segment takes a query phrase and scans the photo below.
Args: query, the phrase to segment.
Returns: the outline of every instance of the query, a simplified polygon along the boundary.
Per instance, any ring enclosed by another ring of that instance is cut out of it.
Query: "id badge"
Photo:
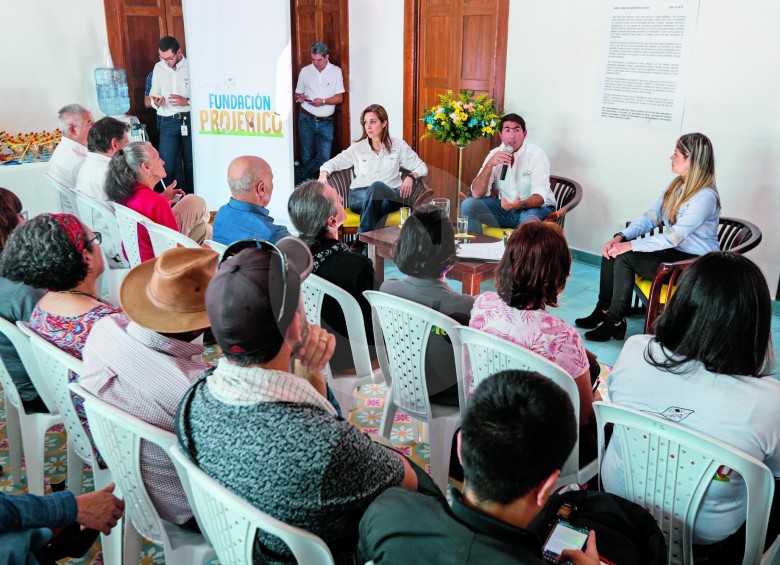
[[[188,136],[188,127],[186,123],[182,123],[180,131],[181,131],[181,136]]]

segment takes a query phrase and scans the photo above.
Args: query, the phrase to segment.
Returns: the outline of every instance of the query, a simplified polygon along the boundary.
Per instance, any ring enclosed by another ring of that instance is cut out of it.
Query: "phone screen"
[[[583,528],[578,528],[562,521],[558,521],[555,525],[547,540],[543,549],[543,556],[546,561],[557,562],[560,555],[565,549],[572,549],[576,550],[583,549],[588,539],[588,530]]]

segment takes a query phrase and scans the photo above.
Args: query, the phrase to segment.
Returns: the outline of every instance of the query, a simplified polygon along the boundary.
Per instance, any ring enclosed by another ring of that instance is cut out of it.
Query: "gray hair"
[[[298,231],[301,239],[310,246],[320,236],[326,227],[328,218],[336,214],[335,204],[323,194],[324,184],[316,180],[308,180],[297,186],[288,200],[288,210],[291,220]]]
[[[131,142],[124,149],[117,151],[111,159],[106,176],[105,189],[108,199],[124,205],[132,194],[132,187],[138,181],[139,173],[143,164],[149,162],[149,149],[153,146],[148,142]]]
[[[251,166],[247,167],[239,177],[232,177],[229,173],[227,179],[228,185],[234,197],[238,197],[248,192],[258,185],[263,178],[264,169],[266,165],[261,161],[252,161]]]
[[[314,42],[311,46],[310,50],[311,54],[315,55],[326,56],[329,54],[329,49],[326,43],[318,40]]]
[[[79,104],[70,104],[61,108],[58,112],[58,117],[60,129],[62,133],[65,137],[68,137],[68,131],[71,125],[79,125],[83,120],[83,115],[90,112],[87,108]]]

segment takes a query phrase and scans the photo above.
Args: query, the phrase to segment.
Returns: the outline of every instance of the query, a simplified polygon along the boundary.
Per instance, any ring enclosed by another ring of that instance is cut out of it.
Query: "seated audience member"
[[[593,458],[595,454],[595,421],[592,407],[593,395],[589,360],[580,336],[575,329],[547,310],[546,306],[557,307],[557,297],[563,290],[571,268],[571,255],[562,231],[556,223],[530,222],[521,225],[512,233],[496,272],[496,292],[487,292],[476,298],[471,314],[470,326],[509,341],[536,353],[558,365],[574,379],[579,392],[580,408],[580,457]]]
[[[413,301],[451,317],[461,324],[468,324],[475,298],[455,292],[445,283],[445,273],[456,263],[456,252],[452,225],[439,208],[429,205],[414,211],[410,218],[405,222],[395,249],[395,262],[401,272],[408,276],[403,280],[386,280],[381,286],[380,291]],[[436,332],[430,334],[426,359],[426,385],[432,402],[455,406],[459,404],[453,349],[449,337],[436,327]]]
[[[346,219],[342,199],[336,190],[328,185],[311,179],[296,187],[288,202],[290,217],[301,238],[310,248],[313,258],[313,273],[345,290],[356,299],[361,309],[367,338],[370,346],[374,343],[372,316],[370,306],[362,293],[366,290],[374,290],[376,285],[375,274],[371,261],[360,254],[351,252],[348,246],[339,241],[338,229]],[[331,369],[342,370],[354,367],[344,314],[336,301],[329,297],[325,297],[322,308],[323,327],[336,337],[336,349],[330,361]]]
[[[576,424],[571,403],[563,390],[537,373],[522,371],[505,371],[489,377],[477,388],[468,405],[459,435],[458,450],[465,477],[462,493],[451,487],[452,506],[428,496],[395,488],[386,490],[369,507],[360,523],[359,554],[363,561],[372,560],[376,565],[403,563],[472,564],[543,564],[541,539],[527,528],[541,510],[552,493],[561,470],[576,441]],[[562,554],[576,565],[599,564],[595,533],[590,532],[586,551],[567,551]]]
[[[609,396],[612,401],[662,417],[713,437],[754,457],[769,467],[775,477],[780,476],[780,382],[772,378],[771,301],[766,281],[758,267],[747,258],[737,254],[716,252],[707,254],[696,260],[683,275],[678,288],[658,320],[655,335],[637,335],[626,341],[609,379]],[[742,559],[747,502],[744,480],[729,468],[720,467],[708,488],[694,524],[694,544],[711,544],[729,538],[718,553],[725,556],[731,549],[735,557],[722,562],[737,563]],[[618,441],[609,444],[601,471],[603,483],[608,492],[625,495],[623,460],[625,456]],[[780,484],[777,479],[766,544],[772,543],[780,530]]]
[[[95,280],[103,273],[104,267],[103,255],[99,246],[101,237],[99,233],[94,233],[71,214],[42,214],[19,226],[11,235],[2,256],[2,271],[8,279],[48,290],[35,307],[29,319],[30,328],[68,353],[80,359],[86,339],[93,325],[101,318],[122,311],[98,299]]]
[[[137,266],[124,278],[120,292],[120,300],[125,313],[105,317],[93,327],[84,349],[84,373],[78,381],[87,390],[109,403],[157,427],[173,433],[175,413],[183,395],[200,374],[211,366],[200,360],[205,348],[192,342],[209,324],[205,304],[205,290],[216,269],[218,253],[205,249],[176,248],[167,251],[157,258]],[[197,525],[174,467],[167,454],[157,446],[141,442],[141,472],[153,503],[164,520],[197,529]]]
[[[282,238],[291,235],[285,226],[276,225],[267,208],[273,194],[273,172],[266,161],[258,157],[248,155],[235,158],[229,165],[227,179],[231,194],[229,202],[221,207],[215,216],[213,238],[217,242],[227,245],[242,239],[262,239],[273,243]]]
[[[149,142],[133,142],[115,153],[110,162],[105,187],[109,200],[127,206],[158,224],[174,229],[200,243],[211,236],[211,227],[208,223],[208,208],[204,199],[193,194],[187,195],[180,189],[175,189],[175,182],[168,186],[162,194],[156,193],[152,188],[166,175],[162,160],[154,147]],[[142,226],[138,226],[138,234],[141,260],[146,261],[155,257],[148,231]],[[176,195],[185,195],[175,204],[171,210]],[[185,216],[191,220],[186,223],[182,221]]]
[[[31,329],[64,351],[80,359],[88,334],[100,318],[122,311],[98,299],[95,283],[104,270],[103,254],[99,246],[100,234],[94,233],[71,214],[41,214],[13,231],[2,256],[2,271],[8,279],[48,290],[30,314],[29,325]],[[82,400],[74,394],[73,399],[77,413],[88,432],[88,426]],[[77,375],[70,373],[70,382],[75,382]]]
[[[105,186],[108,168],[111,159],[117,151],[124,148],[129,142],[130,125],[111,117],[105,117],[95,122],[88,135],[88,146],[89,152],[79,171],[75,189],[89,197],[105,203],[108,199],[105,190]],[[108,261],[108,268],[127,268],[128,264],[122,258],[121,241],[112,241],[109,226],[100,218],[95,218],[95,227],[102,235],[103,239],[101,246]]]
[[[76,184],[78,173],[87,156],[87,148],[88,134],[94,122],[93,114],[86,108],[78,104],[71,104],[63,107],[58,111],[59,124],[62,134],[62,139],[55,149],[49,161],[48,174],[56,183],[66,188],[74,188]]]
[[[522,117],[514,113],[508,113],[501,118],[499,134],[502,144],[488,154],[471,186],[472,196],[462,203],[462,214],[468,218],[468,232],[482,234],[482,224],[504,228],[513,228],[522,223],[542,220],[555,210],[556,200],[550,186],[550,163],[543,150],[527,140],[526,125]],[[498,198],[492,198],[490,192],[494,187],[498,193]]]
[[[87,552],[100,532],[109,534],[122,516],[125,504],[122,500],[113,495],[114,483],[102,489],[76,496],[68,489],[45,496],[29,495],[11,495],[0,492],[0,562],[9,564],[36,563],[49,564],[65,557],[81,557]],[[53,530],[61,530],[52,538]],[[81,530],[80,525],[87,529]]]
[[[108,168],[111,159],[117,151],[124,148],[129,142],[130,125],[108,116],[95,122],[89,132],[87,139],[89,151],[83,164],[79,170],[75,189],[80,192],[96,200],[104,202],[108,200],[105,190],[105,186]]]
[[[380,493],[391,486],[418,487],[418,480],[434,489],[435,485],[401,455],[371,441],[369,437],[336,415],[333,405],[327,401],[322,368],[328,362],[336,345],[333,337],[317,325],[307,324],[300,298],[300,284],[312,270],[312,256],[304,243],[296,238],[284,238],[277,243],[280,253],[265,242],[239,242],[226,251],[224,260],[206,291],[206,304],[213,333],[225,356],[213,372],[195,384],[183,399],[176,425],[182,448],[208,474],[261,510],[289,524],[310,531],[327,542],[338,563],[353,563],[359,519],[366,507]],[[259,532],[254,559],[290,560],[289,548],[277,538]],[[299,359],[305,369],[303,377],[290,373],[292,360]],[[248,245],[254,246],[230,257],[232,252]]]
[[[28,320],[36,304],[45,293],[44,290],[34,288],[21,282],[13,282],[0,274],[0,316],[11,323]],[[0,334],[0,356],[18,391],[26,412],[49,412],[30,379],[18,354],[10,341],[4,334]],[[14,229],[25,222],[27,216],[18,197],[8,189],[0,188],[0,253],[2,253],[8,239]]]

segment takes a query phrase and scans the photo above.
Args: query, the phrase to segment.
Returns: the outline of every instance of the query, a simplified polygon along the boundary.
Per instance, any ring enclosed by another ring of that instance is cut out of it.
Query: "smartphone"
[[[543,557],[547,562],[558,563],[561,554],[565,549],[584,550],[588,537],[588,532],[587,528],[581,528],[574,526],[567,522],[558,520],[555,524],[543,547]]]

